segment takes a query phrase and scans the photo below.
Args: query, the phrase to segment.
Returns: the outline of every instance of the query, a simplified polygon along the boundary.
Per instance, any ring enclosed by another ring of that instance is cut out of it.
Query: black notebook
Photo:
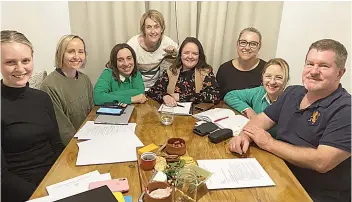
[[[95,189],[94,189],[81,193],[56,201],[57,202],[117,202],[117,200],[109,188],[106,185]]]

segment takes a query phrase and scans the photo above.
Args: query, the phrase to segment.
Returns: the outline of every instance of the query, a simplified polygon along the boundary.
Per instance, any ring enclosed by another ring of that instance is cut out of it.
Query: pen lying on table
[[[214,120],[214,124],[216,122],[218,122],[225,119],[230,118],[227,116],[225,117]]]
[[[183,105],[178,104],[175,106],[181,107],[185,107]]]

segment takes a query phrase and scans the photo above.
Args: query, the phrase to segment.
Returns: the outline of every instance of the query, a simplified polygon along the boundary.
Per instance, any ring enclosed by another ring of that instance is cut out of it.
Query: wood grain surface
[[[218,144],[210,143],[206,137],[201,137],[192,133],[193,128],[196,120],[190,116],[176,116],[172,125],[168,126],[164,126],[160,123],[157,110],[160,105],[153,100],[149,99],[146,104],[136,104],[130,122],[137,123],[136,134],[145,145],[153,143],[157,145],[161,145],[165,143],[168,138],[175,137],[183,138],[186,142],[187,148],[187,154],[196,160],[205,159],[215,159],[238,158],[238,156],[229,152],[227,145],[229,140]],[[297,202],[312,201],[304,189],[286,165],[284,161],[274,155],[260,149],[255,146],[251,146],[249,156],[256,158],[275,183],[277,185],[273,187],[249,188],[218,190],[207,190],[205,186],[199,191],[199,202],[208,202],[249,202],[253,201],[260,202]],[[60,182],[92,171],[97,170],[101,173],[111,172],[112,178],[120,178],[124,177],[128,178],[130,188],[129,192],[123,195],[132,195],[133,201],[137,201],[143,189],[151,177],[152,171],[144,171],[139,169],[137,162],[117,163],[100,165],[80,166],[75,166],[78,149],[76,139],[72,139],[46,176],[33,194],[31,198],[32,199],[47,195],[46,186]],[[88,116],[86,120],[95,120],[97,107],[95,107]],[[222,102],[215,107],[219,107],[230,108]]]

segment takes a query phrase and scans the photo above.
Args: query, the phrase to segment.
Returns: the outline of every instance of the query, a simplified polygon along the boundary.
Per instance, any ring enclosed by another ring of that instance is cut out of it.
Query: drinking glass
[[[197,177],[194,171],[189,169],[183,169],[182,171],[178,173],[174,189],[175,189],[174,196],[174,202],[196,202],[197,200],[197,190],[198,182]]]
[[[168,126],[166,125],[171,125],[173,123],[174,119],[174,111],[173,107],[163,107],[162,111],[160,111],[160,120],[162,124]]]

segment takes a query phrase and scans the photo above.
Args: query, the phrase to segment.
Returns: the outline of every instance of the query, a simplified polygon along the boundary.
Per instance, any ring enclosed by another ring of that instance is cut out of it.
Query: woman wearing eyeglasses
[[[263,70],[262,77],[263,85],[254,88],[238,90],[233,90],[227,93],[224,98],[225,103],[234,109],[240,112],[248,118],[250,119],[257,114],[263,112],[265,108],[275,102],[285,89],[289,79],[289,66],[286,61],[280,58],[275,58],[268,61]],[[268,131],[272,136],[276,138],[276,131],[275,127]]]
[[[242,30],[239,35],[237,42],[237,49],[238,57],[227,62],[226,62],[219,67],[216,78],[219,84],[221,97],[222,99],[226,94],[226,93],[232,90],[238,90],[247,88],[251,88],[255,87],[260,86],[261,82],[261,74],[264,66],[266,62],[258,57],[258,53],[261,47],[261,41],[262,37],[260,32],[255,28],[249,27]]]

